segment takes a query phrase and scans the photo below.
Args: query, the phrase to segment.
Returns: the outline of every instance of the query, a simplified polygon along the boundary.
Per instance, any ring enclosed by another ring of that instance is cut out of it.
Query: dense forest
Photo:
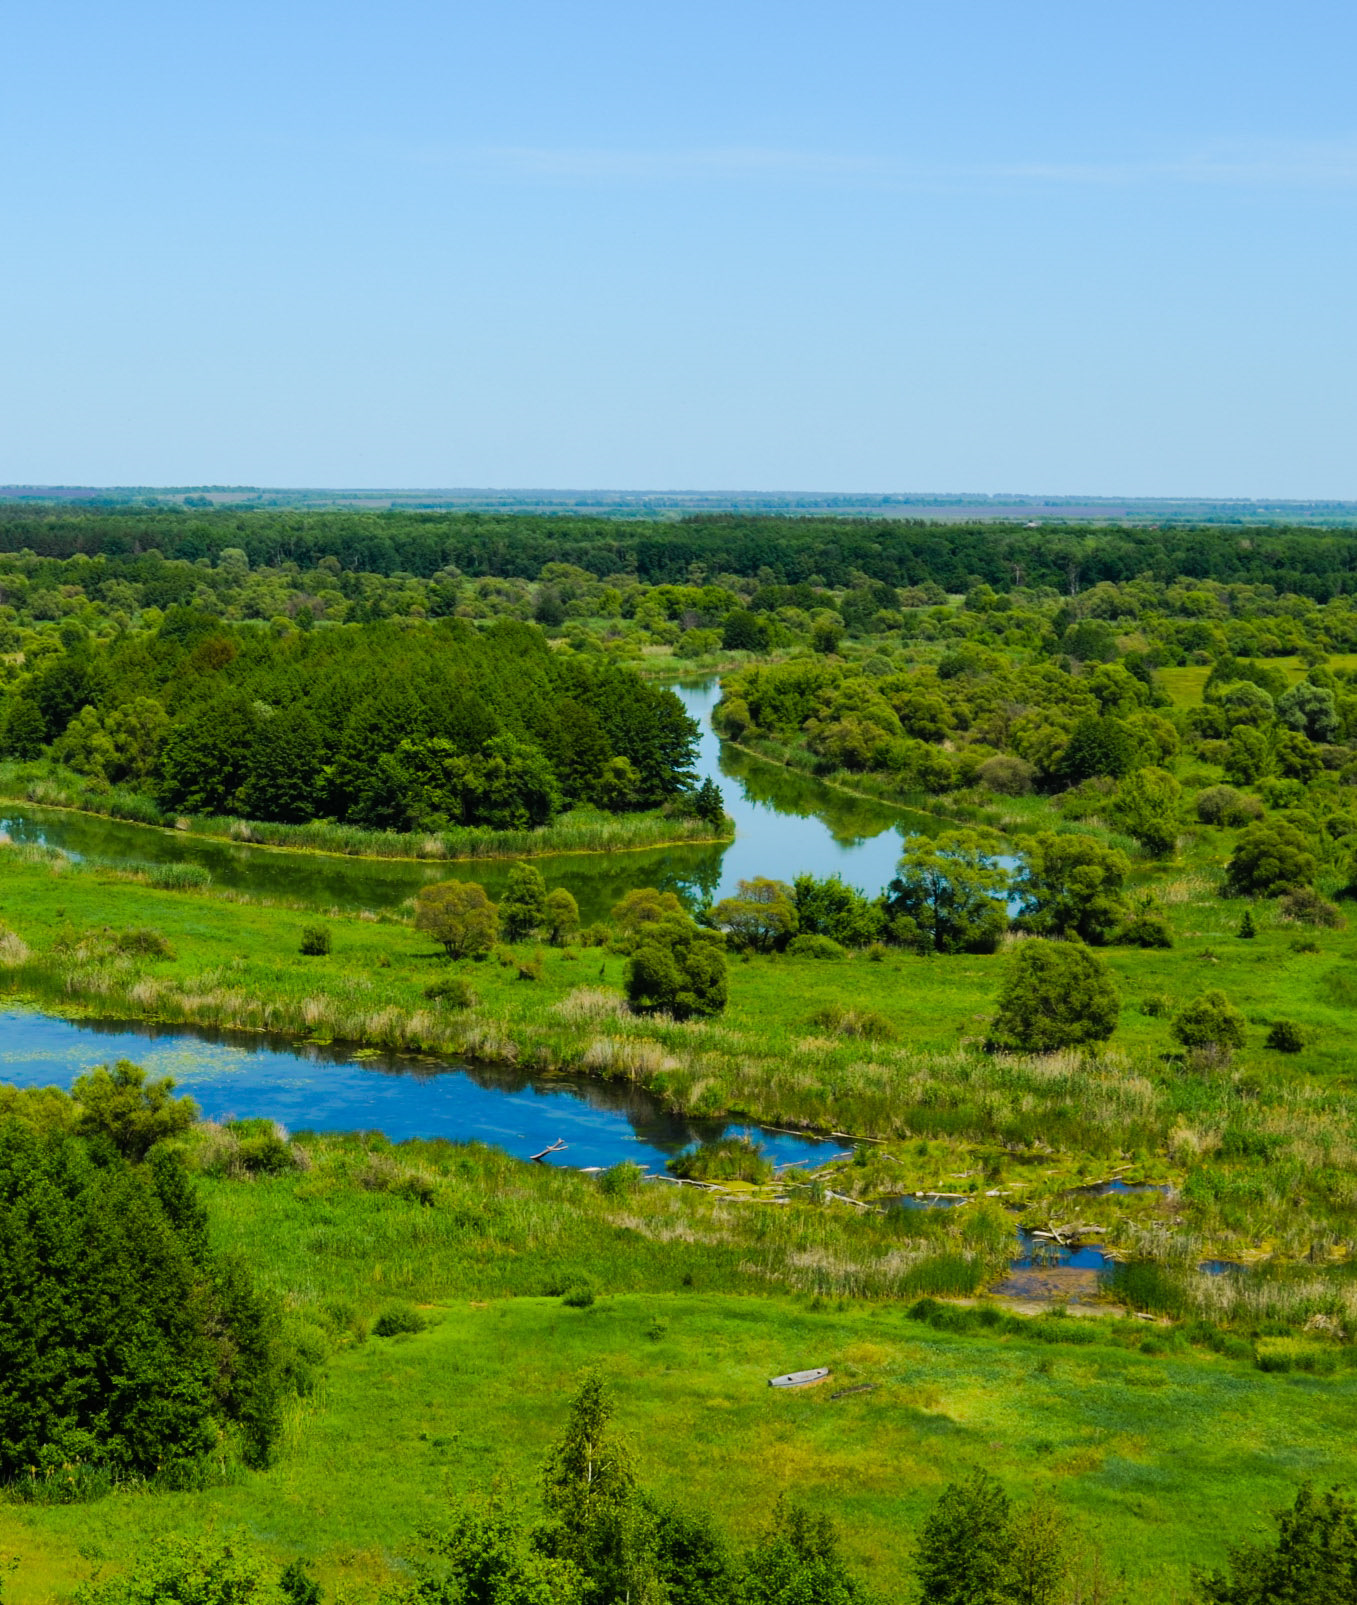
[[[253,567],[312,566],[333,557],[340,573],[407,574],[426,579],[451,566],[469,575],[535,578],[547,563],[566,563],[598,577],[629,572],[648,585],[684,583],[696,567],[788,584],[844,585],[855,572],[892,587],[935,584],[955,593],[984,582],[997,590],[1046,585],[1074,595],[1104,581],[1197,579],[1265,584],[1322,602],[1357,589],[1357,537],[1349,530],[1187,524],[1154,527],[1022,526],[989,522],[934,524],[918,519],[856,519],[708,514],[672,522],[456,512],[56,506],[11,503],[0,509],[0,552],[30,551],[44,557],[101,556],[119,565],[116,577],[143,584],[170,576],[135,560],[146,554],[215,564],[226,549],[242,551]],[[184,599],[166,584],[155,603]]]
[[[61,650],[35,666],[8,700],[4,747],[12,758],[35,758],[46,748],[81,774],[148,788],[164,808],[199,814],[241,814],[266,821],[301,822],[320,816],[375,828],[401,830],[473,825],[515,829],[546,824],[564,805],[586,803],[614,812],[656,807],[686,788],[695,729],[672,694],[641,682],[624,666],[552,655],[540,630],[504,619],[482,633],[460,619],[413,631],[381,624],[340,631],[274,633],[224,625],[209,612],[173,605],[155,629],[92,641],[78,624],[66,630]]]

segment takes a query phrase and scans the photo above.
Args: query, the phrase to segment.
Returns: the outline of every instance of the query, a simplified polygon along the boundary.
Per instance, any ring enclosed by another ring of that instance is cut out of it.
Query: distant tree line
[[[525,514],[287,509],[105,507],[10,503],[0,508],[0,552],[28,551],[61,558],[77,553],[129,559],[154,551],[171,558],[215,560],[225,548],[241,550],[254,565],[309,564],[332,556],[343,570],[428,576],[451,564],[468,574],[535,577],[546,563],[565,562],[599,575],[630,571],[649,584],[683,582],[694,565],[739,575],[767,574],[778,583],[846,584],[853,571],[891,586],[939,585],[956,593],[982,581],[998,591],[1023,586],[1053,586],[1068,593],[1145,576],[1165,583],[1181,576],[1225,582],[1259,582],[1321,601],[1357,590],[1357,534],[1347,529],[1171,523],[1159,528],[1049,524],[1034,528],[990,522],[932,524],[916,519],[785,517],[739,513],[693,516],[677,522]]]

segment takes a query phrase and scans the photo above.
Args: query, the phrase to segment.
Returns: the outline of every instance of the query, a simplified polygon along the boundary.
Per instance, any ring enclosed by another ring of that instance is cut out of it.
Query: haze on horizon
[[[1127,497],[1357,498],[1355,435],[1357,123],[1349,83],[1357,14],[1340,4],[1145,6],[1116,13],[1071,5],[707,2],[664,11],[605,2],[352,5],[20,3],[6,14],[6,94],[0,105],[0,199],[9,228],[0,271],[0,484],[345,486],[814,487],[862,494],[921,489]]]

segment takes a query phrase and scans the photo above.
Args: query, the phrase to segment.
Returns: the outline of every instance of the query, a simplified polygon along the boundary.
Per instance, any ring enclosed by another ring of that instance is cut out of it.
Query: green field
[[[1266,1375],[1237,1362],[1188,1352],[1148,1356],[1109,1341],[1076,1344],[936,1332],[889,1306],[811,1309],[803,1302],[690,1293],[618,1295],[579,1311],[541,1297],[441,1305],[425,1334],[363,1343],[334,1357],[317,1395],[297,1408],[277,1467],[205,1493],[111,1497],[91,1506],[0,1509],[0,1547],[22,1557],[12,1596],[23,1605],[49,1599],[99,1566],[125,1563],[153,1535],[244,1528],[281,1558],[304,1553],[343,1599],[374,1585],[448,1493],[486,1486],[497,1475],[520,1497],[534,1494],[540,1459],[563,1422],[569,1392],[585,1364],[602,1364],[649,1480],[723,1516],[740,1537],[751,1537],[782,1490],[835,1514],[849,1553],[888,1598],[900,1597],[911,1534],[945,1483],[983,1465],[1020,1498],[1048,1489],[1066,1513],[1075,1550],[1101,1553],[1144,1605],[1184,1598],[1190,1562],[1221,1561],[1228,1542],[1256,1534],[1301,1479],[1353,1476],[1357,1379]],[[832,1381],[802,1394],[775,1393],[766,1379],[790,1366],[829,1364]],[[874,1390],[836,1399],[835,1390],[871,1384]]]

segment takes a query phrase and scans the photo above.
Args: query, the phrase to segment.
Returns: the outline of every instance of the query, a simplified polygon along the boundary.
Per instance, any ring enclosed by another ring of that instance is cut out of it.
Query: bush
[[[828,1005],[810,1018],[812,1024],[845,1036],[881,1041],[893,1041],[897,1035],[895,1025],[879,1012],[867,1010],[845,1010],[836,1005]]]
[[[1300,1053],[1307,1045],[1307,1035],[1303,1028],[1293,1022],[1281,1020],[1273,1023],[1269,1030],[1265,1045],[1270,1049],[1285,1053]]]
[[[1260,819],[1263,813],[1261,800],[1230,785],[1216,785],[1199,792],[1195,801],[1195,809],[1198,818],[1202,823],[1232,827],[1242,826]]]
[[[307,956],[328,956],[332,949],[331,935],[328,927],[321,925],[311,925],[303,928],[299,948],[301,954]]]
[[[625,986],[628,999],[634,1008],[664,1010],[680,1018],[721,1013],[729,997],[726,962],[717,938],[677,919],[664,919],[643,925],[627,968]]]
[[[1017,756],[1006,754],[999,754],[982,762],[977,771],[977,779],[988,789],[997,794],[1007,796],[1022,796],[1030,794],[1033,789],[1035,770],[1033,766]]]
[[[736,1180],[759,1184],[769,1180],[773,1173],[773,1166],[754,1142],[745,1137],[733,1136],[702,1144],[695,1149],[672,1158],[665,1164],[668,1173],[682,1178],[709,1181]]]
[[[1212,990],[1192,1000],[1174,1019],[1170,1028],[1173,1039],[1187,1049],[1200,1052],[1227,1053],[1244,1045],[1244,1023],[1242,1015],[1231,1004],[1223,992]]]
[[[1019,944],[1009,962],[990,1036],[993,1045],[1031,1052],[1048,1052],[1107,1040],[1116,1027],[1120,998],[1102,959],[1081,944],[1030,939]]]
[[[846,957],[846,949],[839,943],[827,936],[811,934],[794,937],[789,943],[786,949],[787,955],[791,957],[818,960],[840,960]]]
[[[476,1007],[479,1002],[478,994],[460,977],[451,976],[432,983],[424,988],[423,995],[428,1000],[442,1003],[452,1009],[467,1009]]]
[[[603,1171],[598,1180],[600,1191],[609,1196],[620,1196],[636,1191],[644,1179],[644,1172],[641,1166],[632,1161],[623,1161]]]
[[[1141,999],[1139,1006],[1141,1012],[1150,1018],[1158,1018],[1167,1015],[1172,1009],[1172,1000],[1167,994],[1150,994]]]
[[[1150,909],[1142,909],[1131,918],[1118,934],[1117,942],[1146,949],[1169,949],[1174,945],[1171,928],[1163,913]]]
[[[172,946],[162,933],[152,928],[137,928],[120,933],[114,937],[114,945],[119,952],[125,955],[173,960],[176,956]]]
[[[1335,929],[1345,926],[1344,917],[1338,908],[1310,887],[1300,887],[1286,893],[1279,899],[1278,910],[1283,917],[1308,926]]]
[[[1293,889],[1310,885],[1317,871],[1317,861],[1305,836],[1293,824],[1274,819],[1250,825],[1242,832],[1227,868],[1226,886],[1229,896],[1272,897]]]
[[[596,1300],[596,1294],[592,1287],[584,1282],[579,1282],[565,1290],[561,1301],[566,1307],[583,1309],[592,1307]]]
[[[374,1335],[381,1337],[390,1337],[420,1333],[425,1330],[427,1323],[422,1313],[411,1304],[402,1301],[389,1304],[380,1311],[372,1327]]]

